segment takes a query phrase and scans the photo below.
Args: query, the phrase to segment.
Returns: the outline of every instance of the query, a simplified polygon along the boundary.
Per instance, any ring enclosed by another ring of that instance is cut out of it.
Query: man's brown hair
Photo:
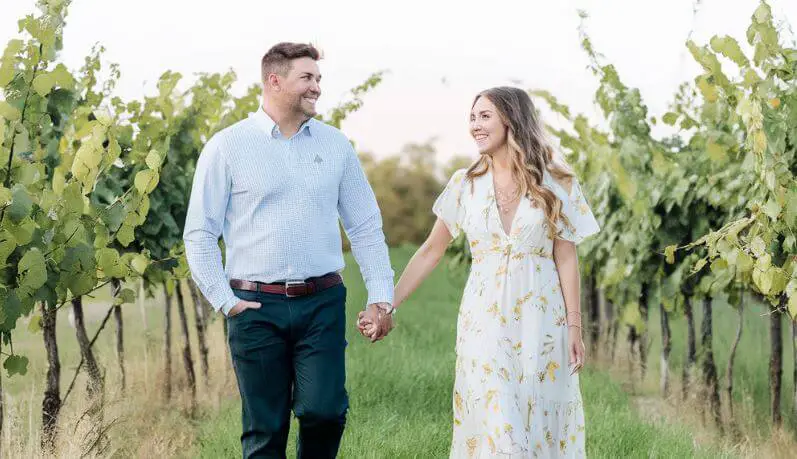
[[[282,76],[286,76],[291,67],[291,61],[299,58],[308,57],[316,61],[321,60],[321,53],[311,44],[283,42],[275,45],[265,53],[261,61],[261,80],[265,82],[270,73],[276,73]]]

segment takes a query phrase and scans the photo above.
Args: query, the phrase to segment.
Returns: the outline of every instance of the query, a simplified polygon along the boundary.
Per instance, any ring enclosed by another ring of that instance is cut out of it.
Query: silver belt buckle
[[[302,295],[291,295],[289,290],[291,286],[302,285],[306,283],[302,280],[295,280],[291,281],[285,281],[285,291],[286,297],[287,297],[291,298],[300,296]]]

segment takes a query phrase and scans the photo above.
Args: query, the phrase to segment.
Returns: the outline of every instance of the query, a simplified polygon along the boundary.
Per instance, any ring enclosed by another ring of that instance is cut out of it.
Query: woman
[[[481,156],[469,169],[456,171],[432,207],[438,218],[428,238],[411,259],[396,286],[394,307],[398,308],[437,265],[451,239],[464,232],[471,246],[472,264],[459,311],[456,347],[456,374],[453,398],[454,422],[451,458],[482,457],[526,458],[531,457],[585,457],[585,428],[578,374],[584,363],[585,348],[582,340],[578,264],[575,244],[600,230],[573,173],[554,158],[552,147],[544,140],[543,126],[527,93],[517,88],[499,87],[482,92],[475,98],[470,115],[470,130]],[[378,331],[373,323],[362,321],[359,329],[370,338]]]

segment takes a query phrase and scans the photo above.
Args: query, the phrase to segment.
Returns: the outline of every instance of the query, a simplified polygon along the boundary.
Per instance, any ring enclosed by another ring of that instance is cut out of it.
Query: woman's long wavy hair
[[[520,187],[521,195],[525,195],[531,202],[533,206],[543,209],[551,238],[555,237],[558,219],[562,218],[565,224],[570,224],[562,212],[562,202],[552,191],[543,185],[543,171],[548,170],[552,177],[560,183],[564,182],[569,184],[575,174],[561,161],[554,161],[554,149],[546,139],[542,122],[530,97],[524,90],[512,87],[495,87],[481,92],[474,98],[473,105],[482,97],[486,97],[497,109],[499,117],[508,129],[506,143],[511,161],[512,176]],[[483,155],[468,170],[466,176],[472,182],[475,178],[486,174],[490,166],[488,155]]]

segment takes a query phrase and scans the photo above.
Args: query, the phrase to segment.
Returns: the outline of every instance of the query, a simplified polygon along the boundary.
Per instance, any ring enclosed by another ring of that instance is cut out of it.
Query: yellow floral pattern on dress
[[[509,231],[504,231],[496,205],[491,171],[471,182],[466,179],[465,168],[455,172],[433,206],[433,211],[444,223],[454,238],[463,232],[468,240],[473,260],[460,307],[457,325],[455,385],[453,395],[454,422],[450,458],[519,458],[585,457],[585,424],[578,374],[570,375],[565,307],[553,254],[553,240],[549,238],[543,211],[533,207],[527,197],[522,197]],[[559,221],[558,237],[578,243],[600,229],[576,179],[568,192],[546,172],[542,181],[562,202],[562,210],[568,224]]]

